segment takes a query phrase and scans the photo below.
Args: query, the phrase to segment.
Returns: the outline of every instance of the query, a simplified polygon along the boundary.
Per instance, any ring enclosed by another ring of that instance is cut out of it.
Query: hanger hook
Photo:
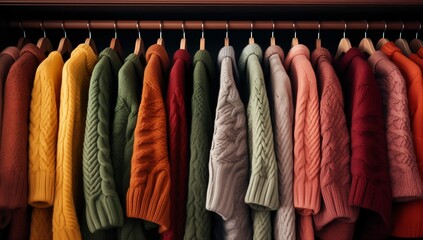
[[[346,36],[347,24],[344,20],[344,27],[343,38],[346,38]]]
[[[204,38],[204,21],[202,21],[201,25],[202,31],[201,38]]]
[[[228,38],[228,25],[229,25],[227,20],[226,25],[226,36],[225,34],[226,38]]]
[[[274,38],[275,24],[275,23],[272,19],[272,38]]]
[[[421,23],[418,21],[417,21],[419,25],[419,28],[417,32],[416,33],[416,39],[418,39],[418,35],[421,29]]]
[[[250,27],[250,38],[253,38],[253,23],[251,20]]]
[[[385,33],[387,29],[387,24],[385,20],[384,23],[384,30],[382,34],[382,38],[385,38]]]
[[[140,40],[141,36],[139,25],[139,19],[136,24],[136,26],[138,34],[138,37]]]
[[[294,33],[294,38],[298,37],[297,36],[296,28],[295,21],[294,21],[292,25],[293,25]]]
[[[26,32],[24,28],[23,29],[22,24],[20,20],[19,25],[23,33],[23,37],[26,38]]]
[[[159,34],[159,38],[162,38],[162,21],[160,21],[159,26],[160,31]]]
[[[317,39],[320,39],[320,35],[321,25],[319,20],[318,25],[318,32]]]
[[[114,25],[115,39],[117,39],[117,20],[115,20]]]
[[[88,34],[88,38],[91,39],[91,33],[90,24],[90,20],[88,20],[87,24]]]
[[[43,26],[44,20],[41,22],[40,23],[40,28],[42,29],[44,38],[46,38],[46,32]]]
[[[405,27],[404,24],[403,20],[402,22],[401,20],[402,28],[400,32],[399,36],[400,40],[402,37],[402,33]]]
[[[183,38],[184,40],[186,35],[185,34],[185,28],[184,27],[185,23],[186,22],[182,21],[182,30],[183,34]]]
[[[366,39],[367,37],[367,33],[369,28],[369,24],[367,20],[364,20],[365,24],[366,22],[366,27],[365,34],[364,35]]]
[[[67,34],[66,30],[64,26],[64,21],[62,21],[61,26],[64,32],[64,37],[67,38]]]

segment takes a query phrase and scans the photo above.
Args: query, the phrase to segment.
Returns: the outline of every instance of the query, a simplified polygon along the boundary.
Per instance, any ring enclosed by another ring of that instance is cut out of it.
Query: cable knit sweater
[[[126,212],[128,217],[140,218],[160,225],[160,232],[168,230],[170,222],[170,174],[167,145],[167,133],[165,105],[163,97],[166,75],[170,64],[168,56],[163,46],[155,44],[148,48],[146,55],[147,65],[145,69],[141,103],[139,109],[137,122],[134,134],[134,145],[131,166],[130,185],[127,194],[127,199]]]
[[[134,139],[134,130],[136,125],[139,106],[141,97],[143,73],[145,67],[138,56],[134,54],[130,54],[125,60],[125,62],[120,69],[118,75],[118,91],[116,105],[114,112],[114,118],[112,127],[111,150],[111,157],[116,187],[122,205],[122,209],[126,209],[126,193],[129,187],[131,164],[131,159],[133,151]],[[125,213],[124,218],[124,225],[119,229],[118,234],[120,240],[128,240],[145,239],[142,224],[142,220],[133,218],[127,218]]]
[[[350,151],[350,140],[344,110],[344,100],[340,83],[332,66],[332,60],[331,55],[327,49],[323,48],[318,48],[312,53],[311,60],[314,67],[318,81],[320,104],[321,153],[320,176],[320,185],[322,197],[321,208],[318,214],[314,216],[314,221],[317,234],[321,239],[331,239],[335,240],[352,239],[354,230],[354,224],[358,216],[358,208],[353,207],[348,204],[349,191],[351,187],[351,173],[350,166],[351,162]]]
[[[343,91],[345,102],[345,110],[347,122],[350,131],[351,141],[351,166],[352,182],[349,197],[349,205],[356,206],[362,208],[357,223],[355,234],[355,239],[385,239],[390,224],[391,212],[391,200],[392,198],[386,145],[385,124],[383,113],[382,97],[370,66],[364,58],[364,55],[356,48],[351,48],[343,57],[337,60],[337,68]]]
[[[88,97],[88,102],[83,151],[83,170],[84,192],[86,208],[86,217],[89,230],[93,233],[99,230],[103,230],[114,227],[119,227],[123,225],[123,214],[118,194],[117,193],[113,173],[110,151],[110,138],[111,122],[113,118],[113,110],[115,106],[116,92],[118,77],[118,72],[122,64],[116,52],[110,48],[106,48],[100,53],[98,62],[94,68],[90,82]]]
[[[225,239],[238,240],[247,240],[252,238],[252,231],[248,206],[244,201],[245,196],[248,185],[249,169],[248,157],[247,126],[245,110],[236,86],[235,81],[238,77],[238,73],[235,60],[235,52],[231,45],[220,49],[218,57],[218,62],[221,68],[220,75],[220,86],[216,111],[215,124],[212,145],[211,144],[209,167],[209,179],[207,193],[206,209],[218,213],[224,220],[224,226],[226,234]]]
[[[416,55],[411,54],[410,59],[403,55],[400,49],[395,46],[391,41],[382,46],[382,50],[388,57],[398,68],[404,77],[407,87],[409,112],[410,116],[410,120],[416,154],[417,163],[419,168],[420,177],[422,178],[423,174],[423,145],[423,125],[421,124],[423,120],[423,87],[422,70],[411,59],[415,59]],[[392,226],[391,235],[398,237],[410,238],[417,237],[423,237],[423,200],[416,200],[405,203],[395,203],[393,207],[393,213],[392,217],[393,221]],[[422,50],[419,50],[418,55],[423,57]]]
[[[191,57],[188,51],[183,49],[178,49],[173,56],[173,65],[170,72],[166,103],[168,127],[168,135],[170,171],[172,181],[170,194],[171,200],[170,214],[171,216],[170,229],[163,234],[163,240],[182,239],[185,225],[186,215],[186,203],[188,171],[188,131],[187,122],[185,84],[191,84],[192,70],[192,62]]]
[[[316,78],[311,64],[309,60],[310,53],[306,46],[300,44],[290,49],[285,61],[285,66],[289,70],[293,87],[293,94],[295,110],[294,137],[294,206],[300,215],[299,220],[300,226],[297,227],[299,235],[297,238],[302,239],[310,239],[313,235],[312,221],[310,215],[319,213],[320,207],[320,190],[319,181],[320,159],[320,137],[319,114],[319,104]]]
[[[77,217],[82,211],[83,207],[82,178],[82,150],[88,95],[89,82],[92,71],[97,61],[97,57],[90,46],[86,44],[81,44],[71,52],[71,56],[64,65],[62,75],[62,81],[60,97],[59,124],[57,150],[55,191],[53,215],[53,239],[61,239],[76,240],[81,239],[81,234],[79,224]]]
[[[249,183],[245,197],[245,201],[252,209],[254,239],[271,239],[271,233],[270,210],[276,210],[279,206],[278,184],[277,171],[277,165],[274,148],[274,141],[271,122],[269,106],[263,74],[260,63],[262,59],[262,51],[258,44],[249,44],[243,50],[240,57],[239,62],[240,71],[245,79],[245,83],[248,87],[246,95],[248,100],[247,108],[248,128],[249,157],[251,167]]]
[[[211,229],[210,225],[211,219],[210,214],[206,209],[206,200],[208,173],[207,169],[212,136],[213,124],[212,119],[210,93],[210,84],[213,80],[215,76],[214,65],[213,61],[209,53],[205,50],[198,50],[194,56],[193,61],[194,70],[193,75],[193,92],[191,105],[192,113],[192,117],[190,143],[190,156],[187,205],[187,215],[184,238],[186,240],[190,240],[201,239],[206,240],[211,239]]]
[[[278,165],[278,177],[279,207],[276,213],[273,224],[274,228],[274,239],[279,240],[295,240],[295,211],[293,203],[293,144],[292,137],[293,116],[294,112],[290,79],[283,66],[284,56],[284,51],[278,46],[271,46],[266,50],[264,60],[267,73],[269,77],[269,92],[270,109],[272,114],[272,118],[276,157]]]
[[[411,132],[406,85],[405,81],[400,71],[396,65],[388,59],[386,55],[380,50],[371,55],[368,61],[372,66],[375,73],[376,79],[383,98],[384,114],[386,121],[386,138],[387,144],[393,199],[397,201],[407,201],[423,197],[423,188],[416,160],[416,156]]]

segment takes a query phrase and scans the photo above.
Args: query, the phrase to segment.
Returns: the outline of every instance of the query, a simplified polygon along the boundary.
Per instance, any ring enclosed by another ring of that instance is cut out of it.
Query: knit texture
[[[249,170],[248,155],[247,130],[247,124],[244,107],[234,80],[239,78],[235,60],[235,53],[232,46],[228,46],[223,48],[219,51],[218,62],[221,69],[220,74],[220,86],[215,118],[213,138],[210,152],[209,169],[209,179],[207,193],[206,209],[217,213],[223,218],[226,235],[225,239],[243,239],[247,240],[252,238],[252,228],[248,206],[244,201],[245,196],[248,185]]]
[[[351,187],[351,173],[350,166],[351,162],[350,151],[350,140],[344,110],[344,101],[341,86],[332,64],[332,60],[330,52],[324,48],[317,48],[312,54],[311,59],[315,70],[318,83],[320,103],[319,109],[320,111],[321,147],[320,180],[320,185],[322,197],[321,208],[318,214],[314,216],[314,222],[317,233],[317,235],[323,239],[353,239],[354,223],[358,217],[359,209],[349,205],[348,202],[349,191]],[[338,229],[346,229],[344,233],[338,232]]]
[[[125,62],[120,69],[118,75],[118,88],[117,97],[112,128],[111,147],[111,157],[116,188],[123,209],[126,209],[126,193],[129,187],[131,164],[131,159],[133,151],[134,139],[134,131],[136,124],[138,112],[141,96],[144,68],[145,67],[138,56],[134,54],[130,54],[125,60]],[[142,220],[133,218],[127,218],[125,213],[124,218],[124,223],[122,227],[118,229],[118,235],[120,240],[126,240],[145,239],[142,224]]]
[[[408,98],[408,104],[411,127],[413,137],[417,163],[419,168],[420,177],[423,177],[423,147],[423,125],[421,124],[423,120],[423,94],[423,83],[422,74],[423,64],[419,66],[415,64],[420,62],[419,58],[413,54],[411,54],[410,59],[403,55],[400,49],[391,42],[384,44],[381,50],[385,53],[392,62],[397,66],[404,78],[406,83]],[[393,212],[392,217],[393,221],[392,226],[391,235],[398,237],[423,237],[423,215],[421,214],[423,211],[423,200],[417,200],[405,203],[395,203],[393,206]],[[423,52],[419,50],[418,55],[423,57]]]
[[[50,240],[53,238],[52,229],[52,217],[53,209],[52,207],[44,208],[38,208],[34,207],[32,211],[31,219],[30,234],[30,240]]]
[[[269,46],[265,52],[264,62],[269,83],[268,88],[270,107],[272,119],[276,158],[278,166],[278,179],[279,205],[273,223],[274,228],[273,235],[276,240],[296,240],[295,229],[295,211],[293,203],[293,146],[292,135],[293,117],[294,111],[290,80],[283,65],[284,57],[284,51],[278,46]]]
[[[3,113],[0,158],[0,208],[16,209],[17,208],[26,208],[28,199],[28,155],[27,151],[28,145],[28,136],[29,134],[28,127],[31,93],[36,70],[40,62],[45,58],[39,48],[32,44],[27,44],[21,51],[18,59],[10,68],[5,85],[3,107]]]
[[[360,239],[385,239],[389,228],[391,220],[391,202],[392,196],[391,192],[389,170],[386,145],[385,124],[383,113],[382,97],[373,74],[371,67],[365,59],[363,54],[356,48],[351,48],[342,58],[338,59],[336,64],[339,78],[342,85],[345,104],[345,112],[351,138],[351,168],[352,182],[349,197],[349,204],[361,208],[360,213],[355,232],[355,238]]]
[[[193,61],[193,91],[191,104],[192,114],[190,140],[190,159],[189,168],[188,193],[186,206],[187,210],[187,214],[184,238],[186,240],[204,239],[205,240],[211,239],[211,223],[210,213],[205,209],[206,201],[208,174],[207,170],[212,137],[212,133],[213,127],[210,98],[210,83],[215,77],[214,63],[209,53],[205,50],[198,50],[194,56]]]
[[[279,206],[277,166],[269,106],[264,80],[264,78],[260,63],[262,59],[262,49],[256,44],[249,44],[242,51],[239,61],[240,70],[248,87],[248,102],[247,107],[248,129],[248,134],[250,169],[250,177],[247,192],[245,197],[245,201],[252,209],[254,239],[271,239],[271,233],[270,210],[276,210]]]
[[[97,61],[97,57],[89,45],[85,44],[81,44],[71,52],[71,56],[64,65],[62,75],[62,81],[60,97],[59,123],[57,153],[55,189],[53,216],[53,239],[63,239],[76,240],[81,239],[81,234],[77,216],[82,213],[83,208],[82,179],[82,151],[88,96],[89,81],[93,68]]]
[[[137,122],[134,134],[134,145],[131,166],[130,185],[127,194],[127,202],[126,211],[128,217],[140,218],[160,225],[160,232],[167,230],[170,224],[170,173],[167,146],[167,133],[165,105],[163,98],[164,90],[169,64],[169,58],[163,46],[156,44],[149,47],[146,55],[147,65],[145,69],[141,103],[139,109]]]
[[[94,68],[90,82],[88,97],[88,102],[83,151],[83,170],[84,192],[86,207],[86,217],[89,230],[93,233],[98,230],[102,230],[123,225],[123,214],[118,194],[117,194],[112,167],[110,149],[110,132],[113,116],[113,110],[115,106],[116,92],[115,94],[118,78],[118,72],[122,64],[116,52],[110,48],[106,48],[100,53],[98,62]]]
[[[184,235],[183,231],[185,227],[186,213],[187,184],[188,174],[188,133],[187,122],[185,85],[191,84],[192,70],[192,61],[188,51],[183,49],[178,49],[173,56],[173,65],[170,73],[166,101],[166,105],[168,129],[168,146],[169,152],[170,172],[172,181],[170,195],[171,200],[170,211],[171,220],[169,230],[163,234],[163,240],[182,239]]]
[[[404,78],[396,65],[388,59],[386,55],[380,50],[371,55],[368,60],[372,67],[380,90],[382,94],[383,106],[386,123],[386,137],[393,198],[396,201],[407,201],[423,197],[423,190],[422,183],[418,169],[411,131],[408,104],[406,84]]]

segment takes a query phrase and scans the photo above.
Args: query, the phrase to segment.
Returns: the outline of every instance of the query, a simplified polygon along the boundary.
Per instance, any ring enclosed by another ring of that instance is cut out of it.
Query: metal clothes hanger
[[[98,53],[95,42],[94,41],[92,38],[92,36],[90,28],[90,22],[89,20],[87,24],[88,34],[88,38],[86,38],[85,43],[86,44],[90,46],[95,54],[99,54]]]
[[[73,49],[72,45],[70,41],[67,37],[67,35],[66,30],[64,26],[64,22],[63,21],[61,25],[64,33],[64,37],[62,37],[59,43],[57,51],[63,56],[61,57],[66,57],[66,58],[70,57],[70,55]]]
[[[291,44],[291,48],[295,46],[299,45],[299,41],[297,37],[296,27],[295,26],[295,22],[293,22],[294,37],[292,39]]]
[[[349,39],[347,38],[346,37],[347,24],[348,23],[344,22],[344,27],[343,38],[340,40],[337,51],[335,55],[335,59],[337,59],[344,53],[345,53],[352,47]]]
[[[402,33],[404,29],[404,24],[402,21],[402,28],[400,32],[399,37],[395,42],[395,45],[399,48],[400,48],[403,54],[407,56],[409,56],[411,53],[411,51],[407,41],[406,40],[402,38]]]
[[[200,42],[200,50],[205,50],[206,38],[205,40],[204,33],[204,23],[203,21],[201,25],[202,31]]]
[[[321,44],[320,33],[320,26],[321,28],[320,23],[320,22],[319,20],[318,27],[318,31],[315,47],[317,48],[315,49],[321,48]]]
[[[224,46],[226,47],[230,46],[229,42],[228,31],[228,20],[226,23],[226,32],[224,42]]]
[[[141,35],[139,27],[139,20],[136,24],[137,29],[138,33],[138,38],[136,40],[134,50],[134,54],[139,57],[140,56],[145,56],[145,48],[143,40],[141,37]]]
[[[359,46],[359,50],[370,55],[372,55],[376,51],[374,47],[371,39],[369,38],[367,38],[367,32],[369,28],[369,25],[367,21],[365,21],[366,23],[366,28],[364,38],[360,41]]]
[[[253,35],[253,22],[251,22],[250,27],[251,27],[250,32],[249,44],[254,44],[255,42]]]
[[[180,42],[180,49],[186,50],[187,46],[185,34],[184,24],[184,20],[182,23],[182,29],[183,35]]]
[[[121,60],[124,59],[123,56],[123,50],[120,41],[118,40],[117,29],[117,22],[115,19],[114,26],[114,39],[113,37],[110,43],[110,48],[114,50],[120,58]]]
[[[162,36],[162,21],[160,21],[159,28],[160,28],[159,37],[157,41],[157,44],[160,45],[164,46],[164,40]]]
[[[419,24],[419,28],[417,32],[416,33],[416,37],[412,40],[411,40],[410,44],[410,48],[414,53],[418,52],[421,47],[423,46],[423,42],[422,40],[418,38],[418,35],[421,29],[421,24],[422,23],[418,22]]]
[[[37,46],[42,52],[46,56],[51,52],[53,51],[53,48],[50,40],[47,38],[46,33],[46,32],[43,26],[43,22],[40,23],[40,28],[42,29],[43,33],[43,37],[40,38],[37,43]]]
[[[276,40],[274,36],[275,24],[273,20],[272,23],[272,31],[270,40],[270,44],[271,46],[275,46],[276,44]]]
[[[28,44],[29,43],[31,42],[26,38],[26,32],[24,28],[22,26],[21,22],[19,22],[19,25],[23,33],[23,37],[22,37],[18,40],[17,47],[18,49],[22,49],[24,45]]]
[[[376,45],[376,49],[379,50],[380,50],[383,45],[389,42],[390,41],[386,38],[385,37],[385,33],[387,29],[387,24],[385,20],[384,23],[385,21],[384,25],[385,24],[384,30],[382,34],[382,38],[380,39],[379,40]]]

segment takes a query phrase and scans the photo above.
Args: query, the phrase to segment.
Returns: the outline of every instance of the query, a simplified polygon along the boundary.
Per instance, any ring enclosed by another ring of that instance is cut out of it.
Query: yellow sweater
[[[97,57],[89,45],[81,44],[74,49],[69,60],[64,64],[62,76],[62,83],[60,97],[59,126],[57,149],[56,177],[53,216],[53,239],[63,239],[76,240],[81,239],[81,234],[77,216],[83,207],[82,181],[81,177],[83,136],[85,127],[84,126],[86,114],[89,82],[92,71],[97,61]]]

